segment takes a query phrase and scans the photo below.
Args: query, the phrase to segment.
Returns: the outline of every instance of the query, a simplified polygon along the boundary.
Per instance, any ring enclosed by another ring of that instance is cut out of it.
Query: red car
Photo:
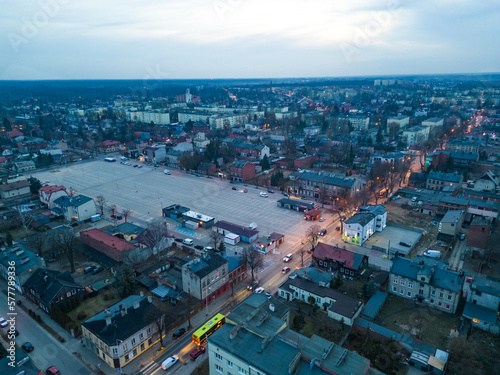
[[[58,369],[54,366],[50,366],[52,367],[47,368],[46,373],[46,375],[60,375],[60,373]]]
[[[243,193],[248,193],[248,191],[249,190],[245,189],[244,188]]]
[[[205,353],[206,349],[205,347],[201,346],[191,352],[190,355],[191,359],[194,361],[201,355]]]

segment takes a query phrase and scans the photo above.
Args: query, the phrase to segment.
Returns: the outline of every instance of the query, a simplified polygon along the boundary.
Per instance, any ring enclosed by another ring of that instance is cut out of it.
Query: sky
[[[497,44],[500,33],[500,7],[497,0],[423,0],[415,1],[393,0],[90,0],[3,0],[0,6],[0,80],[91,79],[163,79],[323,77],[500,72],[500,49]]]

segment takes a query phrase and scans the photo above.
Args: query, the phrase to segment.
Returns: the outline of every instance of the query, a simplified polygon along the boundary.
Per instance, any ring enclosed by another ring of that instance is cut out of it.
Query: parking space
[[[94,198],[102,194],[109,204],[117,205],[119,209],[130,208],[133,212],[129,221],[136,220],[137,224],[144,225],[155,218],[160,217],[162,208],[175,203],[183,205],[203,214],[215,217],[215,220],[224,220],[246,226],[253,222],[258,224],[258,230],[263,234],[278,232],[285,234],[290,243],[298,243],[310,224],[303,221],[303,214],[277,207],[276,201],[284,197],[278,192],[271,194],[266,199],[258,194],[265,190],[241,184],[231,184],[227,181],[215,178],[199,177],[171,169],[172,175],[165,175],[162,168],[147,170],[124,165],[97,160],[88,163],[61,168],[56,170],[35,173],[32,175],[42,181],[50,180],[52,184],[58,184]],[[203,237],[208,237],[207,231],[200,231]],[[237,187],[238,191],[232,190],[233,185]],[[249,191],[243,194],[244,188]]]
[[[389,225],[381,232],[377,232],[365,242],[364,246],[368,248],[373,248],[374,246],[385,249],[391,248],[400,250],[402,253],[407,254],[419,240],[422,235],[422,232],[414,231],[394,226]],[[405,242],[410,246],[404,246],[399,243]]]

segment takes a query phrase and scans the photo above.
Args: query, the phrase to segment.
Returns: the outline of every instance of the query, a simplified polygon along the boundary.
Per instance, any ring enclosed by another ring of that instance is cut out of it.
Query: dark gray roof
[[[370,213],[363,213],[359,212],[354,215],[350,218],[345,221],[345,224],[359,224],[363,226],[364,226],[374,219],[374,215]]]
[[[441,220],[441,223],[458,223],[460,220],[464,215],[464,210],[448,210],[444,216]]]
[[[89,197],[84,195],[78,195],[73,197],[69,196],[62,196],[58,198],[54,201],[54,204],[56,204],[60,206],[68,207],[72,206],[74,207],[78,207],[92,200],[93,199]]]
[[[249,238],[254,236],[260,232],[256,230],[255,230],[225,221],[222,221],[222,220],[215,223],[214,227],[222,229],[230,232],[236,234],[244,236]]]
[[[368,319],[373,320],[385,302],[386,298],[387,298],[388,294],[380,291],[376,291],[376,293],[371,297],[370,298],[364,307],[361,313],[362,315]]]
[[[449,182],[458,183],[462,180],[462,175],[457,174],[453,173],[449,173],[437,172],[433,171],[431,172],[430,172],[427,178],[437,180]]]
[[[372,205],[360,206],[359,208],[359,212],[362,213],[366,212],[369,213],[373,214],[375,216],[382,215],[387,212],[387,211],[384,205],[380,204],[376,205]]]
[[[46,305],[50,305],[53,300],[67,290],[76,289],[84,289],[81,285],[75,283],[69,271],[62,273],[53,270],[37,269],[23,285],[23,289],[33,289],[38,293],[39,297]]]
[[[336,290],[326,287],[318,286],[320,285],[315,282],[298,277],[293,279],[289,279],[279,286],[280,289],[287,290],[293,293],[293,289],[290,288],[290,286],[309,292],[317,296],[330,298],[336,301],[328,307],[328,310],[332,311],[347,318],[352,318],[362,305],[362,301],[356,298],[344,294]]]
[[[495,296],[500,297],[500,282],[492,280],[485,276],[479,274],[474,277],[471,283],[471,289],[486,293]]]
[[[465,278],[457,272],[448,270],[449,263],[423,256],[418,256],[413,260],[407,258],[397,257],[392,262],[391,273],[412,279],[417,280],[419,275],[424,275],[431,278],[430,285],[452,291],[453,292],[460,292]]]
[[[217,254],[212,254],[206,256],[202,258],[195,259],[189,263],[190,271],[195,274],[200,278],[202,278],[229,262],[224,258]]]
[[[324,172],[317,173],[311,172],[303,172],[298,177],[300,180],[311,181],[319,183],[323,183],[335,186],[338,186],[348,188],[352,187],[355,182],[355,180],[351,178],[347,178],[335,176],[328,174]]]
[[[440,197],[439,202],[442,202],[452,204],[467,206],[468,205],[471,198],[459,197],[447,195],[444,195]]]
[[[32,268],[37,264],[44,261],[41,257],[38,256],[33,252],[29,250],[21,244],[17,244],[12,246],[4,251],[0,253],[0,262],[6,269],[10,266],[9,262],[15,261],[15,272],[19,277],[23,272]]]
[[[494,310],[488,309],[485,307],[472,303],[466,302],[463,313],[463,316],[469,319],[479,319],[480,321],[487,322],[492,325],[495,325],[497,321],[497,312]]]
[[[153,322],[155,318],[158,314],[158,310],[155,305],[149,302],[147,298],[133,295],[126,298],[109,308],[111,312],[111,324],[107,326],[106,321],[105,309],[81,324],[87,329],[108,345],[112,346],[116,345],[117,340],[125,340],[145,327]],[[120,304],[127,312],[123,317],[120,312]],[[139,306],[136,310],[133,306],[135,301],[139,301]]]

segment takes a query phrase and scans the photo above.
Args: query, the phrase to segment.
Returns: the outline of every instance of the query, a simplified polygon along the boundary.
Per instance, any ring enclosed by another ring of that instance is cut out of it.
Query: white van
[[[183,244],[190,246],[192,246],[194,243],[192,239],[189,239],[187,238],[183,240]]]
[[[257,227],[258,226],[256,222],[251,223],[248,227],[250,229],[255,230]]]
[[[441,255],[441,252],[437,250],[433,250],[429,249],[430,250],[426,250],[423,254],[425,256],[436,259],[440,259]]]
[[[161,367],[164,370],[166,370],[172,367],[178,361],[178,357],[176,356],[172,356],[166,359],[166,360],[162,362]]]
[[[283,259],[284,262],[288,262],[293,258],[293,254],[291,253],[289,254],[287,254]]]
[[[122,157],[120,158],[123,162],[124,161],[128,160],[128,158],[124,156],[120,156]]]
[[[164,174],[169,175],[171,175],[171,172],[167,169],[165,169],[164,172]]]

